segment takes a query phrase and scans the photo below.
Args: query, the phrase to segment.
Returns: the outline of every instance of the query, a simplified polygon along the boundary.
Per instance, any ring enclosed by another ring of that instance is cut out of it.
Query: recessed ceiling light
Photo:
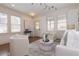
[[[15,4],[11,4],[12,7],[15,7]]]
[[[30,16],[35,16],[35,13],[31,12],[33,13],[29,13]]]

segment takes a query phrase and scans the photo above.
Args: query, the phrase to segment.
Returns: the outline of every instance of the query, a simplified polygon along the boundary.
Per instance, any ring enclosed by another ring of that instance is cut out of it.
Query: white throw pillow
[[[76,32],[74,38],[75,36],[73,43],[73,47],[75,48],[79,48],[79,31]]]
[[[76,31],[68,31],[67,42],[67,46],[70,47],[74,47],[73,44],[74,46],[74,41],[76,38],[75,39],[76,34]]]
[[[71,31],[73,32],[68,32],[68,33],[67,46],[70,47],[75,48],[79,48],[79,31]]]

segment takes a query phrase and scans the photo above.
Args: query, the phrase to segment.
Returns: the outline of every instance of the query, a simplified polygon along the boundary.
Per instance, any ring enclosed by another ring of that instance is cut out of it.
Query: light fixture
[[[28,14],[33,17],[34,15],[35,17],[35,13],[32,12]]]
[[[51,9],[57,10],[57,8],[55,6],[46,4],[47,3],[39,3],[39,4],[43,9],[48,10],[53,10]],[[33,2],[32,5],[35,5]]]
[[[12,7],[15,7],[15,4],[11,4]]]

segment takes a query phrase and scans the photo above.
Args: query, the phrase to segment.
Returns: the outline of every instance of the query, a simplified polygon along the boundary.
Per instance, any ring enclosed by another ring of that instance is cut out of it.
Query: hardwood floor
[[[36,37],[38,36],[34,37],[29,37],[29,43],[31,43],[37,40],[41,39],[41,37]]]
[[[8,42],[7,44],[1,45],[0,46],[0,56],[7,56],[10,50]]]
[[[0,56],[7,56],[10,51],[9,44],[10,43],[6,43],[8,44],[0,45]],[[29,37],[29,43],[31,43],[35,41],[40,39],[40,37]]]

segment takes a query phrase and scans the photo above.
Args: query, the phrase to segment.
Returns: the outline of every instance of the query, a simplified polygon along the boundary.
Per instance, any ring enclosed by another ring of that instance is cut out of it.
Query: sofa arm
[[[55,52],[55,55],[58,56],[79,56],[79,49],[72,48],[65,46],[57,45]]]

